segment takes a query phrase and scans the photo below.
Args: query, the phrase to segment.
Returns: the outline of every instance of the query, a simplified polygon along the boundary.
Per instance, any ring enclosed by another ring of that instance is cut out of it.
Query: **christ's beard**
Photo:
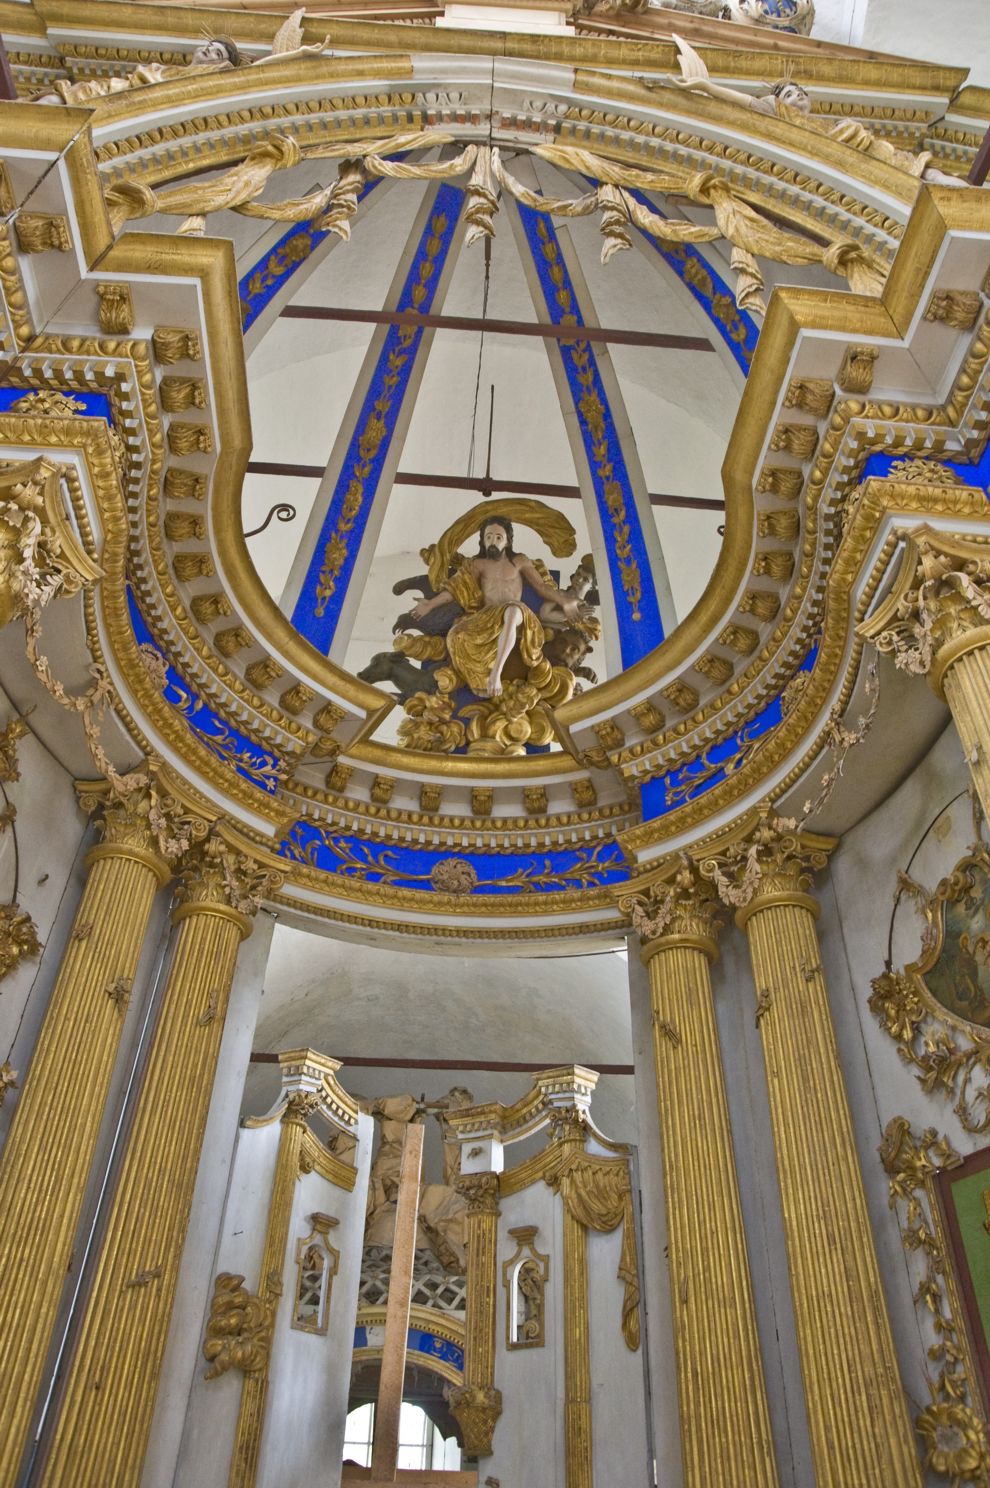
[[[485,555],[488,560],[496,560],[504,555],[505,550],[495,545],[489,544],[485,550]]]

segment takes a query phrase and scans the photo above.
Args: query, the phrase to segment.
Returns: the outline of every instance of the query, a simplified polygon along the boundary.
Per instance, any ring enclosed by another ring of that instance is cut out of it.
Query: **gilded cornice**
[[[579,66],[607,65],[615,70],[643,70],[669,74],[677,71],[677,49],[670,40],[620,40],[433,27],[389,21],[337,20],[312,15],[304,19],[304,41],[315,42],[328,35],[334,51],[404,51],[416,53],[502,56]],[[111,0],[88,0],[83,10],[75,0],[32,0],[33,18],[19,16],[28,7],[8,5],[10,34],[51,35],[110,34],[138,45],[141,37],[180,39],[194,46],[204,29],[230,35],[240,45],[267,50],[280,18],[262,13],[239,14],[229,9],[167,5],[126,6]],[[838,51],[821,51],[812,40],[801,45],[798,57],[789,46],[789,64],[804,83],[849,88],[858,84],[870,92],[918,92],[950,97],[965,84],[967,69]],[[697,48],[712,75],[761,83],[767,77],[768,59],[765,49],[701,44]],[[0,15],[0,30],[9,31]]]

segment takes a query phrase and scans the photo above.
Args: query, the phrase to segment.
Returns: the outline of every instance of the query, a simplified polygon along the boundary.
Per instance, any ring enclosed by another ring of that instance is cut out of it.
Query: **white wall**
[[[990,86],[990,31],[986,0],[815,0],[816,18],[811,37],[872,49],[883,55],[914,58],[970,69],[969,83]]]

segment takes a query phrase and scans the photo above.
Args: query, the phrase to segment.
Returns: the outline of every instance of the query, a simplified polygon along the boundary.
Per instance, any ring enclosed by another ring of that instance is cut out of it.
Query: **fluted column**
[[[945,699],[955,723],[985,817],[990,821],[990,543],[922,529],[908,542],[895,589],[877,612],[859,627],[859,634],[870,640],[901,669],[926,677],[937,694]]]
[[[457,1189],[467,1200],[467,1274],[464,1385],[450,1391],[450,1408],[461,1429],[466,1453],[470,1456],[481,1457],[491,1455],[494,1430],[502,1409],[502,1394],[495,1386],[496,1313],[498,1287],[497,1264],[497,1233],[499,1182],[497,1172],[462,1175],[457,1181]]]
[[[98,825],[103,841],[88,852],[86,883],[0,1162],[0,1381],[0,1483],[13,1482],[29,1428],[67,1272],[128,1003],[156,891],[170,876],[159,829],[174,813],[175,804],[151,783],[123,795],[100,788],[79,791],[84,810],[102,809]]]
[[[283,1287],[283,1277],[294,1193],[300,1170],[300,1159],[309,1113],[319,1106],[318,1092],[302,1090],[291,1093],[281,1119],[280,1138],[269,1208],[264,1249],[259,1274],[259,1294],[267,1309],[270,1337]],[[269,1380],[268,1362],[260,1371],[245,1373],[227,1488],[254,1488],[260,1454]]]
[[[49,1488],[127,1488],[138,1483],[149,1429],[237,951],[271,878],[215,834],[183,860],[181,901],[173,914],[178,936],[91,1291],[71,1361],[50,1453],[39,1480]]]
[[[566,1488],[594,1488],[593,1423],[588,1275],[587,1227],[565,1200],[563,1207],[563,1235],[564,1431]],[[559,1190],[559,1173],[576,1155],[584,1152],[587,1132],[583,1113],[573,1106],[556,1109],[551,1119],[551,1136],[560,1158],[546,1181]]]
[[[775,1488],[777,1477],[709,968],[715,956],[718,902],[712,887],[685,861],[630,906],[650,979],[657,1096],[662,1148],[684,1482],[687,1488]]]
[[[833,841],[792,830],[795,824],[763,813],[749,834],[719,858],[702,864],[737,910],[737,922],[746,929],[756,989],[756,1015],[763,1046],[796,1324],[817,1488],[921,1488],[918,1456],[900,1382],[830,1012],[815,923],[819,907],[808,891],[812,870],[824,866]]]

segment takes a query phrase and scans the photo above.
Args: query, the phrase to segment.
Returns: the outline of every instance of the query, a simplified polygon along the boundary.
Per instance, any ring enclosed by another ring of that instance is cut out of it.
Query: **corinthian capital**
[[[40,608],[58,594],[71,595],[100,576],[100,569],[82,551],[65,515],[58,467],[42,456],[33,460],[15,463],[0,472],[0,625]]]
[[[185,854],[178,876],[182,882],[177,895],[184,906],[218,906],[232,909],[244,916],[253,917],[265,897],[275,891],[283,881],[282,874],[263,865],[247,854],[240,851],[215,832]]]
[[[481,1214],[498,1215],[499,1183],[498,1173],[493,1172],[483,1172],[459,1176],[456,1183],[456,1190],[466,1201],[468,1214]]]
[[[620,900],[620,908],[627,913],[644,946],[687,940],[707,943],[713,956],[721,907],[711,882],[701,874],[697,865],[685,853],[661,866],[659,873],[640,893]]]
[[[700,862],[700,873],[713,883],[721,900],[728,906],[743,911],[771,898],[806,895],[815,872],[823,868],[834,845],[834,840],[803,831],[793,819],[779,816],[770,806],[761,810],[753,822],[722,849]]]
[[[881,653],[891,654],[897,667],[916,674],[929,675],[935,686],[949,661],[967,648],[967,640],[981,645],[990,641],[990,543],[939,533],[924,527],[908,541],[897,582],[890,596],[869,619],[858,626],[858,633],[874,644]]]
[[[76,789],[81,808],[89,814],[97,814],[97,829],[105,845],[125,849],[136,849],[152,854],[171,866],[197,842],[205,838],[209,823],[189,810],[168,789],[158,774],[160,761],[151,758],[145,766],[108,781],[78,783]]]

